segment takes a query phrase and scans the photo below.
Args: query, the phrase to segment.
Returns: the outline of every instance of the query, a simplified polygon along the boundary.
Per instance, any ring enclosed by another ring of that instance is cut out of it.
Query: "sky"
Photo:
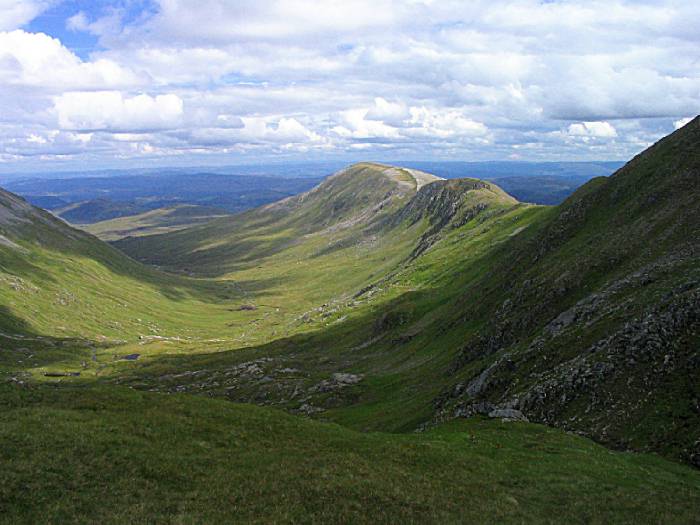
[[[700,3],[696,0],[402,0],[227,0],[0,0],[0,171],[10,171],[167,165],[211,165],[269,161],[391,159],[434,160],[626,160],[700,113]]]

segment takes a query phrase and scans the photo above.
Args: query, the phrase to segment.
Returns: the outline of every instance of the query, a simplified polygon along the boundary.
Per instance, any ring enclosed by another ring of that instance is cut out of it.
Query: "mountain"
[[[179,171],[165,171],[140,174],[125,174],[63,178],[26,178],[10,181],[6,188],[24,197],[31,203],[54,211],[73,205],[80,207],[78,211],[68,208],[73,217],[63,217],[72,222],[81,223],[95,222],[125,215],[131,215],[154,209],[184,204],[189,204],[220,208],[230,212],[237,212],[263,205],[309,189],[319,182],[320,177],[294,177],[258,175],[237,175],[205,172]],[[90,214],[90,207],[98,207],[97,212],[94,216]],[[101,205],[109,213],[99,213]]]
[[[492,182],[522,202],[550,205],[560,204],[578,188],[595,177],[611,175],[625,163],[619,162],[525,162],[521,161],[467,162],[457,162],[425,161],[423,162],[408,162],[407,166],[425,170],[448,179],[470,177]]]
[[[563,519],[614,522],[628,520],[693,522],[700,499],[700,473],[694,469],[700,459],[699,365],[700,117],[644,152],[610,177],[593,178],[558,207],[522,204],[491,182],[471,178],[445,180],[414,169],[367,162],[347,167],[309,191],[258,208],[175,231],[120,239],[113,247],[4,191],[0,195],[0,394],[4,467],[0,473],[0,501],[13,521],[100,519],[104,521],[225,521],[245,515],[277,520],[341,518],[361,522],[369,512],[388,521],[459,521],[465,517],[487,522],[548,520],[557,507]]]
[[[393,386],[368,386],[353,408],[321,407],[364,428],[407,429],[456,417],[507,410],[528,418],[585,434],[616,448],[652,450],[693,462],[700,462],[697,371],[698,245],[698,119],[637,157],[611,177],[593,179],[557,208],[520,205],[489,183],[477,181],[440,181],[401,192],[396,179],[379,179],[380,165],[357,165],[308,194],[222,221],[173,234],[120,241],[117,246],[136,258],[175,270],[252,281],[278,275],[288,292],[311,299],[305,320],[310,321],[353,301],[374,303],[362,320],[320,333],[300,344],[312,362],[320,356],[312,349],[334,347],[333,340],[344,340],[345,362],[365,377],[394,378]],[[363,246],[361,269],[344,267],[349,255],[338,251]],[[356,290],[331,302],[309,289],[329,291]],[[385,184],[380,191],[360,193],[370,167],[373,184]],[[334,196],[357,192],[361,206]],[[290,352],[273,343],[264,349],[265,355]],[[282,405],[293,406],[280,390],[278,400]],[[374,413],[358,408],[373,403]],[[272,293],[278,304],[287,295]]]
[[[314,263],[318,257],[352,247],[366,246],[368,251],[385,258],[395,244],[415,242],[425,230],[425,222],[441,222],[440,228],[456,214],[470,208],[479,213],[489,206],[513,206],[516,201],[496,187],[477,180],[447,181],[417,170],[399,168],[375,163],[360,163],[338,172],[308,192],[240,214],[176,233],[119,240],[115,245],[136,259],[175,271],[186,271],[202,275],[220,276],[231,270],[247,267],[277,254],[299,252],[300,263],[311,255]],[[444,202],[444,207],[430,210],[428,205],[435,200]],[[404,246],[404,252],[414,247]],[[410,223],[403,229],[404,221]]]
[[[503,249],[500,264],[491,270],[493,278],[476,285],[481,299],[478,307],[469,306],[467,296],[461,298],[464,314],[485,310],[490,313],[475,333],[466,338],[449,371],[459,380],[436,401],[441,416],[474,413],[495,407],[520,409],[531,419],[583,433],[616,447],[661,451],[700,464],[698,385],[700,335],[697,330],[700,317],[700,267],[698,263],[700,231],[700,118],[691,123],[647,150],[609,178],[595,179],[579,190],[543,222],[536,236]]]
[[[107,199],[92,199],[94,200],[84,201],[63,206],[53,210],[56,215],[73,224],[89,224],[121,217],[140,214],[148,210],[148,208],[128,202],[123,203],[111,201]]]

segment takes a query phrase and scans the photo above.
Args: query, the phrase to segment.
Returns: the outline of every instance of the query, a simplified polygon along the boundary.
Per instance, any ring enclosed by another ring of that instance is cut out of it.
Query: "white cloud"
[[[0,32],[0,82],[13,85],[37,87],[50,91],[59,91],[67,89],[118,88],[142,84],[146,79],[111,60],[99,59],[88,62],[84,62],[61,44],[59,40],[40,33],[29,33],[22,30],[8,32]]]
[[[676,130],[682,128],[693,120],[693,117],[686,117],[688,118],[683,118],[679,120],[674,121],[674,127]]]
[[[243,123],[243,127],[240,131],[240,138],[252,141],[261,141],[281,143],[295,143],[316,142],[321,141],[321,136],[308,129],[295,118],[281,118],[277,121],[270,122],[268,119],[255,117],[245,117],[241,119]]]
[[[380,121],[393,126],[401,126],[411,117],[410,112],[407,106],[400,102],[390,102],[381,97],[377,97],[374,101],[374,106],[369,108],[364,119],[371,120]]]
[[[143,94],[128,98],[117,92],[67,92],[56,98],[55,105],[59,125],[62,129],[90,131],[94,130],[123,131],[171,129],[180,125],[183,114],[183,101],[175,94],[151,96]]]
[[[273,156],[288,150],[307,152],[316,149],[351,156],[385,151],[410,157],[507,158],[516,152],[522,158],[628,158],[700,110],[700,32],[700,3],[677,0],[572,0],[549,2],[538,0],[344,0],[278,0],[274,2],[213,0],[160,0],[140,13],[127,12],[124,2],[102,2],[63,21],[69,31],[88,32],[99,40],[99,46],[80,58],[56,38],[19,29],[49,5],[48,1],[0,0],[0,157],[16,159],[43,151],[53,154],[105,156],[164,155],[214,151]]]
[[[575,137],[611,138],[617,137],[617,131],[609,122],[582,122],[571,124],[568,128],[568,134]]]
[[[16,29],[29,22],[50,6],[52,2],[48,1],[28,0],[0,0],[0,31],[6,31]]]
[[[481,122],[477,122],[467,117],[459,110],[434,110],[424,107],[411,108],[411,124],[415,125],[414,133],[418,135],[430,136],[438,138],[461,137],[483,137],[487,135],[488,131],[487,127]]]
[[[335,134],[343,138],[352,139],[372,139],[376,138],[391,139],[398,139],[400,135],[398,129],[383,122],[367,118],[369,110],[361,108],[348,110],[341,112],[339,116],[340,123],[332,129]]]
[[[314,0],[290,0],[275,2],[260,2],[256,0],[239,0],[232,2],[221,0],[160,0],[160,13],[146,24],[148,31],[167,38],[173,37],[201,42],[227,42],[246,39],[282,40],[292,37],[308,38],[313,35],[324,34],[332,35],[388,26],[395,20],[400,7],[384,0],[328,0],[321,2]]]
[[[66,22],[66,26],[69,30],[76,31],[88,31],[90,24],[86,14],[82,10],[74,15],[68,18]]]

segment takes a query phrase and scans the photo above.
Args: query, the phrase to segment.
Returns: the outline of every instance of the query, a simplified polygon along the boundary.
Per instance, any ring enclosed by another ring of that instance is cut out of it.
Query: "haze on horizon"
[[[85,0],[0,0],[0,171],[174,165],[236,164],[262,160],[442,159],[447,160],[626,160],[700,113],[700,3],[680,0],[540,1],[535,0],[443,1],[342,0],[338,1],[283,0],[278,2],[206,0],[125,0],[93,2]]]

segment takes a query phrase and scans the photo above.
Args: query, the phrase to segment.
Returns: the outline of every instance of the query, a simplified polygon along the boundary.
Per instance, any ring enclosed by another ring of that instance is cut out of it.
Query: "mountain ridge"
[[[239,253],[238,242],[247,240],[249,231],[260,231],[260,235],[268,238],[280,232],[291,232],[284,242],[275,243],[273,249],[278,251],[286,248],[308,235],[333,235],[344,237],[330,241],[337,244],[359,243],[365,234],[373,236],[387,235],[387,228],[397,228],[405,218],[398,212],[419,196],[425,195],[435,183],[445,188],[436,198],[452,194],[450,206],[455,207],[450,213],[455,213],[461,201],[456,196],[455,186],[463,184],[464,196],[468,193],[467,183],[448,181],[421,172],[377,163],[358,163],[338,172],[307,192],[230,217],[221,219],[194,229],[161,236],[117,240],[115,245],[134,258],[172,270],[208,267],[206,262],[207,245],[222,253],[211,258],[217,262],[225,257],[225,264],[230,264]],[[516,201],[499,190],[493,192],[493,198],[485,200],[484,207],[491,205],[515,205]],[[470,189],[489,191],[497,186],[485,182],[482,187]],[[410,226],[430,217],[426,215],[413,220]],[[143,253],[140,247],[155,243],[159,248],[148,247]],[[436,200],[435,194],[428,199]]]

